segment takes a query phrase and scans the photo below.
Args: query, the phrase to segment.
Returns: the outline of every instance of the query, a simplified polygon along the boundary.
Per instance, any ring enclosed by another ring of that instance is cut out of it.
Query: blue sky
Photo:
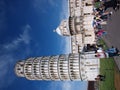
[[[68,4],[67,0],[0,0],[0,72],[1,70],[0,77],[0,90],[76,90],[86,90],[87,84],[87,82],[72,82],[68,81],[64,82],[60,81],[55,82],[51,81],[31,81],[27,80],[24,78],[18,78],[14,73],[14,66],[17,61],[30,57],[39,56],[44,56],[62,54],[66,53],[66,54],[70,52],[70,38],[62,37],[52,31],[56,29],[62,19],[64,19],[68,17]]]

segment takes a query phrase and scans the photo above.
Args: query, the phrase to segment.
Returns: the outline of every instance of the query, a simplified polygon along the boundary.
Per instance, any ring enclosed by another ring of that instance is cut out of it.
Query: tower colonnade
[[[40,57],[30,58],[29,58],[25,61],[20,61],[16,64],[15,69],[15,73],[16,71],[17,76],[21,77],[25,77],[30,80],[69,80],[73,81],[74,80],[78,80],[82,81],[82,80],[86,81],[90,80],[94,80],[94,79],[99,73],[99,59],[95,57],[94,56],[94,52],[93,54],[92,52],[93,56],[92,58],[90,54],[90,58],[87,54],[80,54],[78,53],[74,54],[72,53],[67,55],[65,54],[53,56]],[[94,77],[90,77],[92,74],[92,72],[96,72]],[[91,62],[95,62],[94,64]]]

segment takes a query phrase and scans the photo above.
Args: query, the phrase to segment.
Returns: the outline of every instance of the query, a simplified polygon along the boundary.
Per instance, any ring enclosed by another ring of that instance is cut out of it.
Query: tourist
[[[109,57],[119,56],[120,54],[119,50],[116,48],[113,47],[108,49],[104,52],[108,53]]]
[[[100,38],[102,36],[107,34],[108,33],[104,30],[100,30],[96,32],[97,37]]]
[[[105,81],[105,75],[96,75],[98,76],[94,79],[97,81]]]
[[[104,5],[105,10],[107,10],[107,9],[112,7],[115,11],[119,9],[120,2],[116,0],[109,0],[111,1],[104,2],[103,7]]]
[[[101,8],[94,8],[93,10],[95,14],[99,14],[100,15],[104,13],[105,11],[104,12],[104,7],[99,7]]]
[[[94,16],[93,25],[94,29],[102,29],[101,23],[101,19],[99,19],[95,17]]]

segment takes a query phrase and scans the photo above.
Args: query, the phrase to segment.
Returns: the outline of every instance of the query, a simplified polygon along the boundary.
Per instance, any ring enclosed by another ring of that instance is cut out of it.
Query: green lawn
[[[103,39],[100,39],[98,43],[102,45],[103,45],[103,49],[106,50],[108,48],[106,44]]]
[[[114,76],[115,70],[114,72],[115,63],[113,58],[107,58],[103,59],[100,59],[100,73],[101,75],[105,75],[106,76],[105,81],[100,81],[99,84],[99,90],[116,90],[115,87],[114,80]],[[103,39],[100,39],[98,43],[103,45],[103,49],[106,50],[108,48],[106,44]]]
[[[101,74],[106,76],[105,81],[100,81],[99,84],[99,90],[115,90],[114,81],[114,68],[115,64],[113,58],[108,58],[106,59],[101,59],[100,62],[100,72]]]

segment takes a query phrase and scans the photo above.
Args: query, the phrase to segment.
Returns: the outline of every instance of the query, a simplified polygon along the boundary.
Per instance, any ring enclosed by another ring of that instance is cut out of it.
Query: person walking
[[[119,9],[120,2],[116,0],[109,0],[111,1],[104,2],[103,5],[105,10],[107,10],[109,8],[113,8],[114,11],[115,9],[115,11]]]

